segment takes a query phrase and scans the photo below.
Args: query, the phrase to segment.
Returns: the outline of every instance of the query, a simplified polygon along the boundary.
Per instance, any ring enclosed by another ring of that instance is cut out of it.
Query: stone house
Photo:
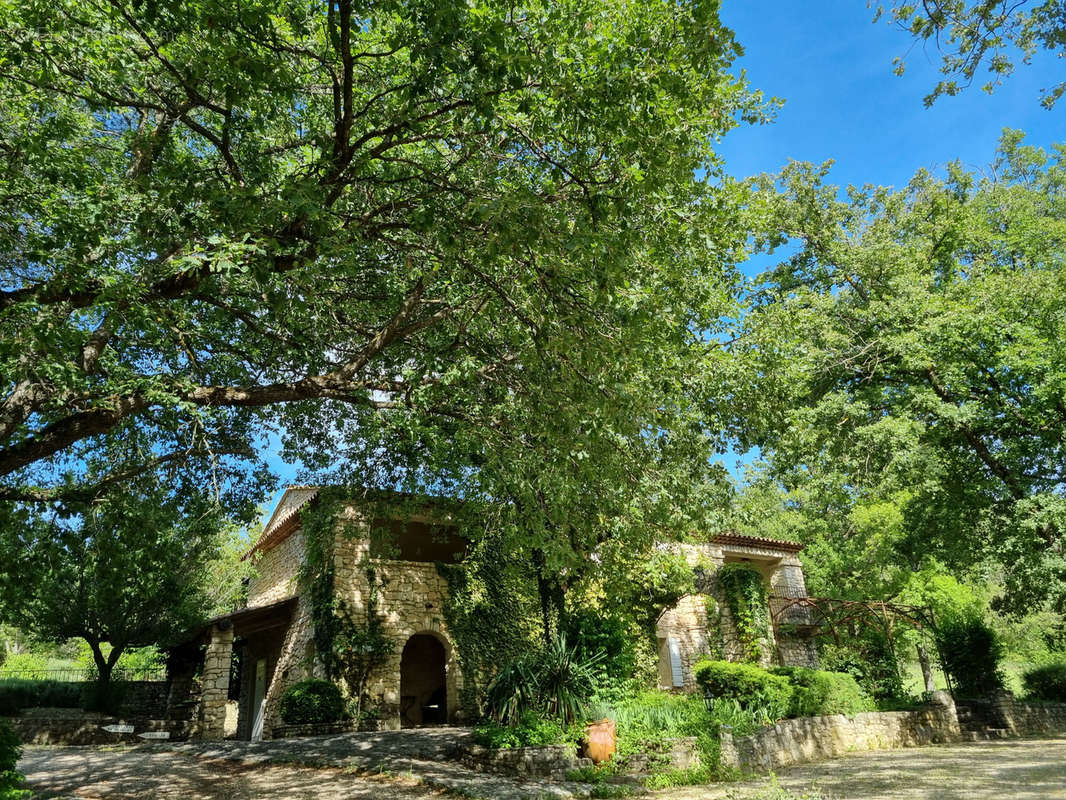
[[[333,594],[357,612],[365,608],[370,586],[365,566],[372,564],[379,615],[396,648],[386,664],[375,672],[368,689],[372,702],[382,713],[382,726],[390,728],[461,721],[458,700],[463,681],[458,657],[443,614],[449,586],[438,570],[437,563],[458,563],[465,553],[466,540],[456,535],[439,507],[409,505],[400,513],[378,493],[347,502],[341,512],[350,534],[337,538],[333,554]],[[313,486],[288,488],[246,558],[254,558],[258,571],[248,587],[247,607],[210,623],[200,636],[206,646],[193,732],[200,738],[223,738],[227,700],[236,696],[238,704],[237,737],[243,739],[271,738],[280,723],[280,700],[287,686],[317,673],[310,599],[299,591],[297,580],[306,549],[301,514],[315,502],[319,490]],[[706,570],[699,594],[686,597],[659,619],[660,683],[665,689],[694,689],[693,662],[716,649],[716,636],[726,657],[734,656],[737,647],[726,612],[709,613],[714,595],[713,567],[732,561],[745,561],[761,572],[772,595],[805,597],[802,568],[797,557],[799,545],[725,533],[702,545],[684,545],[686,559]],[[811,664],[815,653],[807,640],[781,638],[777,645],[783,663]],[[231,686],[231,662],[236,648],[239,686]]]

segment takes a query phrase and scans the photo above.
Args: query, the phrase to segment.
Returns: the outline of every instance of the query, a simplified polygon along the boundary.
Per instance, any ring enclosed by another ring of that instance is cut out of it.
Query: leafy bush
[[[627,621],[619,616],[600,613],[593,609],[585,609],[570,614],[566,623],[567,640],[573,644],[578,660],[593,664],[594,690],[597,695],[608,695],[629,685],[637,663],[637,646],[642,638],[629,629]]]
[[[770,671],[788,679],[793,688],[792,699],[789,716],[800,717],[840,714],[853,715],[861,712],[874,710],[875,705],[850,674],[797,667],[780,667]]]
[[[31,797],[31,792],[22,788],[24,781],[22,776],[15,769],[21,753],[20,741],[10,725],[5,720],[0,720],[0,800],[18,800]]]
[[[1058,662],[1040,666],[1027,670],[1022,677],[1022,682],[1028,696],[1045,700],[1066,702],[1066,662]]]
[[[319,679],[309,679],[297,683],[289,687],[282,696],[280,712],[283,720],[289,724],[331,722],[341,719],[344,713],[345,704],[339,688],[331,682]]]
[[[23,677],[29,679],[33,677],[30,673],[35,673],[46,671],[48,667],[48,657],[35,653],[15,653],[7,656],[2,667],[4,674],[16,679]]]
[[[701,661],[695,667],[696,678],[706,694],[716,699],[725,698],[735,700],[743,707],[750,710],[761,710],[771,722],[788,715],[792,705],[793,689],[787,678],[769,672],[754,665],[721,661]]]
[[[827,671],[850,674],[867,694],[878,701],[890,698],[903,698],[906,694],[895,651],[888,637],[876,630],[866,630],[861,634],[840,644],[826,642],[821,645],[820,653],[821,667]]]
[[[936,633],[944,668],[952,676],[955,691],[959,696],[969,698],[987,697],[1004,686],[1004,677],[999,666],[1004,656],[1003,645],[991,627],[980,617],[969,615],[941,622]]]
[[[86,684],[70,682],[24,680],[19,679],[0,680],[0,715],[15,715],[25,708],[47,707],[68,708],[83,707],[85,700],[84,695]]]
[[[475,728],[474,735],[475,741],[484,746],[496,749],[508,749],[522,747],[535,747],[570,743],[576,745],[583,732],[580,726],[573,725],[565,726],[557,719],[542,716],[530,711],[525,711],[514,725],[505,725],[491,720],[483,723]]]

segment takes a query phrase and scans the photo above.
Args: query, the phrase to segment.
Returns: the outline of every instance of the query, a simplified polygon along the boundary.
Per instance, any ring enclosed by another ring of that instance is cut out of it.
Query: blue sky
[[[1066,97],[1057,110],[1048,111],[1039,105],[1040,88],[1062,80],[1063,62],[1039,57],[1029,67],[1023,66],[991,96],[974,86],[957,97],[943,97],[930,109],[922,101],[939,79],[939,56],[935,50],[911,49],[904,77],[893,75],[893,58],[907,54],[911,39],[884,21],[874,24],[872,11],[860,0],[726,0],[721,15],[747,51],[737,66],[747,71],[751,85],[786,101],[774,124],[742,127],[730,133],[719,148],[730,174],[740,177],[779,170],[790,159],[817,162],[834,159],[830,180],[841,185],[870,183],[901,186],[921,167],[939,169],[956,158],[977,171],[990,162],[1003,127],[1025,130],[1028,143],[1045,147],[1066,138]],[[285,484],[295,481],[297,469],[273,457],[272,464]],[[727,456],[726,463],[735,473],[736,461],[748,461],[751,454]]]
[[[940,78],[938,51],[917,45],[910,52],[904,77],[893,74],[893,58],[907,54],[911,38],[883,20],[874,25],[872,12],[862,0],[766,0],[725,0],[721,14],[747,52],[737,65],[746,70],[752,86],[786,100],[775,124],[739,128],[728,135],[719,149],[730,173],[738,177],[777,170],[791,159],[818,162],[834,158],[834,183],[903,185],[919,167],[939,168],[956,158],[977,170],[991,161],[998,137],[1005,126],[1025,130],[1028,143],[1046,147],[1053,141],[1066,139],[1066,100],[1051,112],[1039,105],[1040,88],[1063,80],[1064,62],[1049,57],[1036,58],[1031,66],[1022,66],[991,96],[975,85],[957,97],[943,97],[927,110],[922,100]]]

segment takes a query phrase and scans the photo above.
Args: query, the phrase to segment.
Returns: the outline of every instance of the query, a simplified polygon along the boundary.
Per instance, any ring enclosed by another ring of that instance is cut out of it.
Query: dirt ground
[[[441,792],[418,786],[415,781],[394,776],[371,777],[359,776],[334,768],[311,768],[277,765],[242,765],[227,761],[206,759],[147,746],[128,748],[27,748],[19,765],[36,797],[121,800],[342,800],[425,800],[442,797]]]
[[[781,787],[799,795],[814,791],[832,800],[1066,800],[1066,738],[1040,740],[1008,740],[853,754],[837,760],[782,770],[776,777]],[[664,791],[654,796],[658,800],[779,800],[768,780],[729,786],[699,787]]]

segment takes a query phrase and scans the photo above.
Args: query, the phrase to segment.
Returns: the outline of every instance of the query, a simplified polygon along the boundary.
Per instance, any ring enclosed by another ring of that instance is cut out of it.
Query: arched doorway
[[[429,634],[415,634],[409,638],[402,651],[400,670],[400,704],[401,726],[406,727],[421,725],[446,724],[448,716],[447,701],[446,664],[447,656],[444,645],[437,637]]]

